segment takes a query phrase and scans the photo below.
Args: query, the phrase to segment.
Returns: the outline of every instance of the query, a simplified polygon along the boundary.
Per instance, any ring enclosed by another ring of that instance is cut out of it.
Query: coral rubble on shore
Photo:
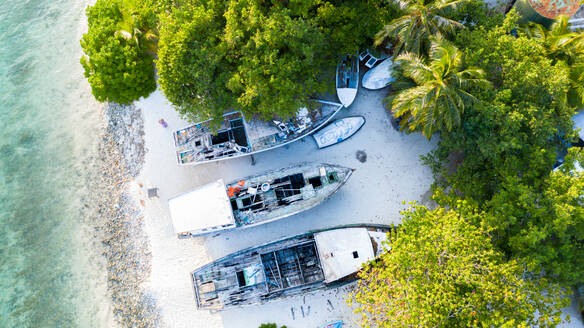
[[[134,106],[123,106],[115,104],[107,104],[105,111],[108,127],[103,129],[98,151],[99,155],[93,175],[88,177],[91,198],[85,201],[85,206],[89,209],[88,213],[95,213],[90,222],[94,227],[98,239],[102,241],[102,249],[107,265],[107,281],[108,291],[112,299],[113,311],[118,322],[123,326],[152,327],[157,325],[159,316],[154,301],[145,291],[142,285],[150,274],[151,256],[148,239],[143,229],[143,212],[128,191],[129,182],[140,172],[144,159],[144,136],[141,111]]]

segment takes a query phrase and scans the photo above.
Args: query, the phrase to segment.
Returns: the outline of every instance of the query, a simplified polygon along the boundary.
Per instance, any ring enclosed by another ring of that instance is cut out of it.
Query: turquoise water
[[[82,196],[88,192],[84,188],[85,170],[91,169],[89,160],[96,142],[96,105],[91,99],[81,75],[79,64],[79,30],[83,25],[85,1],[61,0],[1,0],[0,5],[0,280],[0,327],[95,327],[107,325],[102,314],[107,311],[104,292],[105,276],[101,268],[101,258],[91,245],[91,236],[82,209]]]

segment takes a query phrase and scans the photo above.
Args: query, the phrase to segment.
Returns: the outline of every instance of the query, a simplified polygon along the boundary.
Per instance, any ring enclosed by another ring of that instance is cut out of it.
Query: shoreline
[[[107,293],[111,302],[110,309],[117,326],[157,327],[160,320],[154,300],[144,289],[144,282],[149,278],[151,257],[148,238],[144,231],[143,220],[144,215],[139,203],[132,194],[130,188],[144,162],[143,124],[141,110],[132,105],[124,106],[110,103],[104,105],[103,116],[108,125],[101,129],[95,162],[96,168],[88,178],[88,184],[93,203],[85,200],[85,207],[95,215],[91,223],[105,261],[107,276]],[[107,326],[112,325],[111,319]]]

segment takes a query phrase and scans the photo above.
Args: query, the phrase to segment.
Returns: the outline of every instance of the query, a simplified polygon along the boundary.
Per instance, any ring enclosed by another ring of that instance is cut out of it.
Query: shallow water
[[[107,325],[107,301],[105,297],[105,276],[98,248],[92,246],[93,238],[86,222],[82,197],[87,194],[84,178],[91,167],[91,160],[97,141],[99,119],[99,107],[91,97],[79,64],[80,49],[78,40],[84,21],[83,13],[88,1],[60,0],[0,0],[0,279],[0,327],[98,327]]]

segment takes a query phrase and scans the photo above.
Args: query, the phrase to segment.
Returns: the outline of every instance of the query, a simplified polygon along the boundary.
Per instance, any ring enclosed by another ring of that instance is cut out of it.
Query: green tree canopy
[[[549,172],[556,159],[557,152],[568,141],[574,138],[571,118],[575,111],[565,103],[566,95],[571,83],[567,67],[559,62],[555,64],[547,56],[546,50],[541,40],[522,36],[516,37],[507,32],[515,28],[513,14],[506,19],[505,24],[489,30],[483,28],[461,31],[458,35],[456,42],[464,47],[466,63],[484,70],[494,87],[490,89],[471,89],[470,92],[481,101],[465,109],[461,126],[451,131],[442,131],[438,150],[434,154],[434,158],[443,163],[452,152],[461,153],[464,159],[454,173],[444,170],[439,173],[448,185],[465,197],[480,203],[486,202],[500,190],[501,184],[508,176],[520,177],[528,184],[538,180]]]
[[[507,177],[500,191],[488,202],[489,214],[482,221],[494,229],[495,240],[502,249],[527,262],[533,270],[543,269],[547,275],[569,286],[584,283],[584,211],[584,173],[581,169],[575,170],[575,163],[579,163],[579,168],[584,167],[584,157],[579,148],[571,148],[564,164],[557,170],[533,184],[527,184],[518,177]]]
[[[453,45],[442,39],[437,39],[432,42],[428,61],[412,53],[405,53],[395,58],[400,66],[399,74],[413,81],[413,85],[395,92],[386,100],[389,104],[394,115],[401,118],[404,126],[407,126],[409,131],[421,131],[429,140],[434,132],[444,130],[451,131],[452,129],[461,125],[463,114],[466,106],[477,102],[476,98],[466,90],[473,88],[488,88],[490,84],[485,78],[485,73],[480,69],[473,67],[464,67],[463,54]]]
[[[88,31],[80,41],[85,54],[81,59],[81,62],[95,98],[100,101],[111,101],[125,104],[146,96],[156,89],[156,85],[154,77],[153,52],[155,41],[153,29],[146,25],[151,24],[154,16],[151,10],[145,10],[148,6],[140,7],[129,7],[127,3],[121,0],[98,0],[95,5],[87,8],[88,24]]]
[[[572,119],[575,110],[566,99],[572,84],[571,67],[548,50],[545,38],[535,37],[522,33],[515,35],[509,32],[516,29],[515,18],[512,12],[501,26],[491,29],[481,27],[460,32],[455,41],[465,47],[466,63],[482,68],[493,83],[494,89],[471,90],[481,102],[466,109],[461,126],[451,131],[442,131],[438,149],[428,159],[434,169],[447,162],[452,154],[458,154],[462,161],[455,167],[443,166],[435,172],[439,186],[449,189],[454,198],[462,198],[474,204],[487,213],[474,224],[491,227],[494,244],[508,256],[525,262],[533,272],[544,272],[548,277],[568,286],[584,282],[583,269],[580,263],[583,242],[581,237],[584,220],[581,214],[579,199],[582,192],[581,177],[559,172],[550,173],[558,157],[575,138]]]
[[[560,309],[568,301],[560,298],[560,290],[557,285],[551,284],[544,279],[531,280],[521,264],[514,260],[505,261],[503,254],[494,249],[487,233],[466,221],[465,216],[480,216],[462,203],[458,206],[466,209],[463,214],[442,208],[431,210],[418,206],[407,212],[402,226],[390,235],[390,250],[382,254],[380,258],[366,265],[360,274],[359,289],[351,295],[364,327],[553,327],[561,322]]]
[[[322,1],[260,2],[251,0],[205,1],[200,0],[182,4],[165,14],[161,22],[157,68],[160,77],[159,82],[167,98],[177,106],[182,114],[197,119],[220,116],[225,110],[239,109],[249,116],[259,116],[265,118],[292,116],[301,106],[306,105],[309,96],[331,90],[336,63],[347,52],[357,52],[361,46],[370,42],[381,25],[382,17],[390,17],[397,9],[381,0],[355,1]]]

